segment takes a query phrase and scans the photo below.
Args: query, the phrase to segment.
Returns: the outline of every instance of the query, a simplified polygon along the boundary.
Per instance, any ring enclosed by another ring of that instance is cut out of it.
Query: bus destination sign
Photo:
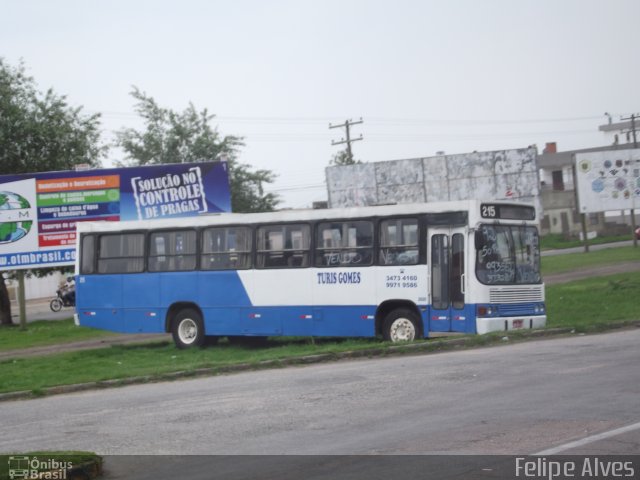
[[[535,220],[535,208],[530,206],[518,205],[490,204],[483,203],[481,206],[481,218],[512,220]]]

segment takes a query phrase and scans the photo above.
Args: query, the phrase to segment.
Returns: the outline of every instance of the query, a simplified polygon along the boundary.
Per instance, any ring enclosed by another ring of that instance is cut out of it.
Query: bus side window
[[[150,258],[150,270],[155,271],[160,271],[167,270],[165,252],[166,254],[165,241],[165,237],[161,235],[152,236],[152,243],[151,248],[152,254],[155,249],[156,256]]]
[[[82,251],[81,254],[81,263],[80,274],[91,274],[95,273],[95,267],[94,263],[95,253],[95,235],[83,235],[81,242]]]
[[[204,270],[220,270],[243,269],[251,268],[252,242],[252,230],[248,227],[215,227],[204,230],[203,235],[203,248],[201,256],[201,268]]]
[[[285,225],[271,225],[258,227],[257,267],[262,268],[303,268],[309,266],[310,241],[310,227],[306,224],[289,224]]]
[[[121,234],[105,234],[100,236],[99,244],[98,265],[98,273],[138,273],[144,271],[144,239],[145,235],[142,233],[125,233]]]
[[[316,267],[368,266],[372,264],[373,254],[373,222],[364,220],[362,221],[337,221],[320,223],[317,228],[316,239]]]
[[[151,234],[150,242],[149,267],[149,271],[185,271],[194,270],[196,265],[196,234],[195,230],[180,230],[176,231],[169,231],[155,232]]]
[[[414,265],[418,263],[419,259],[418,236],[418,219],[408,218],[402,219],[387,219],[380,222],[380,248],[378,254],[378,263],[381,265]]]

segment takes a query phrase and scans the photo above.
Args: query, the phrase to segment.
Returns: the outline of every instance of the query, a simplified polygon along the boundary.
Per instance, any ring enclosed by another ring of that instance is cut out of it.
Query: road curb
[[[599,326],[584,332],[567,327],[533,330],[498,332],[486,335],[457,338],[447,338],[403,345],[394,345],[342,352],[326,353],[240,364],[203,368],[186,371],[179,371],[160,374],[49,387],[33,391],[24,391],[0,393],[0,402],[40,398],[47,396],[133,385],[236,373],[266,369],[290,367],[352,359],[403,355],[408,354],[432,354],[464,348],[480,348],[565,335],[579,335],[604,333],[627,328],[640,328],[640,320],[618,322],[603,326]]]

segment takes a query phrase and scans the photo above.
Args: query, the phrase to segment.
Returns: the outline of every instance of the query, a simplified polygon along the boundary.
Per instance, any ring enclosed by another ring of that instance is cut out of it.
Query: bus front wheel
[[[205,336],[204,325],[201,314],[193,309],[183,309],[174,318],[172,324],[172,334],[176,347],[181,349],[193,347],[198,347],[203,345],[205,341]]]
[[[390,312],[385,318],[383,326],[383,334],[384,340],[394,342],[400,342],[413,341],[418,337],[419,327],[419,320],[415,312],[409,309],[404,308],[400,308]]]

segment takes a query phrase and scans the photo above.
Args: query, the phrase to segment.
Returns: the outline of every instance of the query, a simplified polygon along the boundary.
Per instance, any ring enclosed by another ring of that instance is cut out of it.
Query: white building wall
[[[66,277],[59,272],[55,272],[55,273],[42,278],[30,277],[32,278],[25,278],[25,300],[31,300],[45,298],[50,298],[54,297],[60,283],[64,281]],[[9,292],[10,300],[14,302],[18,301],[18,280],[5,280]]]
[[[329,204],[331,208],[342,207],[375,205],[391,203],[409,203],[475,199],[492,200],[524,200],[534,202],[539,206],[539,180],[536,162],[537,150],[532,148],[460,154],[342,166],[334,166],[326,168]]]

